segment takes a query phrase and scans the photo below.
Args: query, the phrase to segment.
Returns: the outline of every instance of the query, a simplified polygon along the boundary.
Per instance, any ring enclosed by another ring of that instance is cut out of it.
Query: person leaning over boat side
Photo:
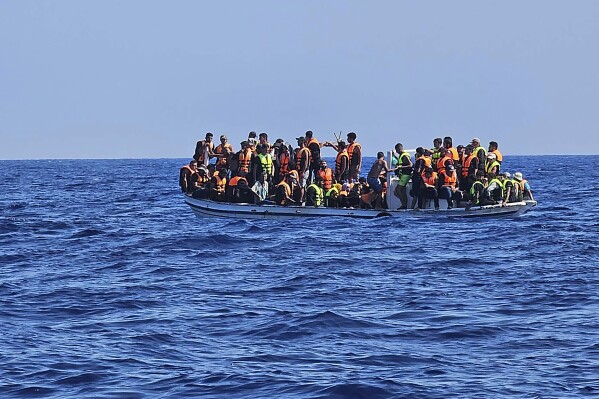
[[[471,142],[473,149],[472,153],[477,157],[479,161],[478,164],[478,169],[485,171],[486,161],[486,151],[484,147],[480,146],[480,139],[476,138],[473,138]]]
[[[214,156],[217,157],[216,165],[216,169],[219,170],[223,168],[229,169],[229,156],[234,153],[233,147],[227,140],[227,136],[223,134],[220,137],[220,143],[214,150]]]
[[[460,189],[464,192],[469,192],[470,188],[476,179],[477,172],[480,170],[484,173],[480,168],[479,163],[479,159],[473,154],[474,148],[472,145],[467,145],[465,149],[465,157],[464,162],[462,166],[462,173],[460,179]]]
[[[433,141],[433,148],[430,149],[431,153],[433,171],[437,172],[436,171],[436,168],[437,162],[441,157],[442,156],[441,152],[442,144],[443,142],[441,138],[435,138]]]
[[[404,151],[403,144],[398,142],[395,146],[395,150],[393,154],[393,158],[395,162],[395,165],[399,167],[396,172],[400,179],[398,184],[395,189],[394,194],[400,199],[401,203],[400,209],[407,209],[407,185],[411,177],[413,169],[411,158],[408,152]]]
[[[520,187],[520,192],[521,190],[523,200],[530,200],[534,201],[534,198],[532,193],[531,188],[527,180],[523,178],[523,174],[520,172],[516,172],[514,175],[514,179],[519,183]]]
[[[463,197],[462,192],[456,188],[457,182],[457,176],[454,165],[448,165],[442,172],[438,174],[439,186],[438,195],[439,199],[447,199],[447,209],[453,209],[453,203],[459,204]]]
[[[184,165],[184,166],[180,168],[179,183],[182,192],[190,195],[193,191],[193,186],[191,183],[191,178],[197,171],[197,160],[191,160],[188,165]]]
[[[356,140],[357,136],[355,132],[351,132],[347,134],[347,139],[348,145],[347,149],[349,161],[349,176],[350,182],[354,183],[358,181],[361,169],[362,159],[362,148],[360,144]]]
[[[226,191],[227,177],[228,171],[224,166],[214,173],[211,179],[210,190],[211,188],[211,199],[215,201],[227,201]]]
[[[301,193],[300,201],[303,201],[305,190],[309,176],[310,155],[310,151],[306,146],[306,142],[304,136],[296,138],[298,144],[298,148],[296,158],[296,169],[298,173],[298,185],[300,189]]]
[[[487,161],[485,167],[485,174],[493,173],[494,175],[498,175],[500,172],[500,163],[497,161],[496,156],[494,153],[489,153],[487,156]]]
[[[369,185],[375,192],[373,200],[375,204],[375,209],[381,209],[382,199],[383,187],[379,178],[381,174],[382,174],[394,171],[400,167],[393,168],[389,168],[385,159],[385,156],[383,152],[377,152],[377,160],[375,160],[367,176],[367,181]]]
[[[489,154],[493,153],[496,157],[496,161],[500,163],[501,165],[503,158],[501,153],[498,149],[498,143],[494,141],[492,141],[489,143],[488,152]]]
[[[209,166],[208,165],[210,157],[214,155],[213,152],[214,148],[213,137],[213,133],[207,132],[204,140],[197,141],[193,159],[197,160],[199,165]]]
[[[434,201],[435,210],[439,210],[439,199],[437,189],[437,179],[438,181],[437,173],[433,171],[433,168],[429,166],[430,167],[426,167],[422,175],[422,185],[421,185],[418,197],[418,209],[423,209],[424,205],[424,199],[433,199]]]
[[[498,204],[502,203],[504,195],[503,184],[501,180],[495,175],[491,173],[487,175],[488,183],[485,195],[486,203],[492,205]]]
[[[315,137],[313,137],[313,132],[309,130],[305,134],[305,139],[307,148],[310,152],[310,160],[309,171],[308,182],[311,183],[315,180],[316,174],[319,169],[319,165],[321,157],[321,145]]]

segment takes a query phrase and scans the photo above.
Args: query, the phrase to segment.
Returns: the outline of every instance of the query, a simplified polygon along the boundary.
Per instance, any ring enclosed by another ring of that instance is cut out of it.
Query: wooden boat
[[[413,210],[383,210],[348,208],[335,208],[300,206],[261,205],[218,202],[204,199],[195,199],[189,196],[185,196],[185,201],[191,208],[197,217],[216,217],[254,219],[282,219],[300,217],[342,217],[368,219],[380,217],[434,217],[441,216],[462,218],[479,217],[512,217],[521,215],[536,205],[536,201],[525,201],[513,203],[509,203],[504,206],[500,205],[494,205],[475,207],[469,209],[463,208],[444,209],[438,210],[431,209]]]

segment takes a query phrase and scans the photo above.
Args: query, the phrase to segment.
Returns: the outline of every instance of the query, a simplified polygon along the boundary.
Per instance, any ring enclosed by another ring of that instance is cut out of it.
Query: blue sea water
[[[522,170],[534,189],[538,206],[520,218],[451,220],[445,218],[419,219],[246,221],[196,218],[183,201],[177,185],[178,170],[185,159],[0,161],[0,398],[417,398],[599,398],[599,156],[507,157],[503,163],[508,171]]]

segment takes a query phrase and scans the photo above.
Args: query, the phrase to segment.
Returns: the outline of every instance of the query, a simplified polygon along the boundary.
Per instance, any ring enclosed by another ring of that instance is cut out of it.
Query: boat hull
[[[469,209],[459,208],[436,210],[431,209],[415,210],[381,210],[346,208],[337,208],[293,206],[239,204],[218,202],[185,196],[185,201],[191,208],[197,217],[219,217],[241,219],[283,219],[303,217],[340,217],[362,219],[373,219],[379,217],[434,217],[441,216],[461,218],[482,217],[513,217],[521,215],[536,205],[536,201],[524,201],[516,203],[511,203],[504,205],[494,205],[478,207],[473,207]]]

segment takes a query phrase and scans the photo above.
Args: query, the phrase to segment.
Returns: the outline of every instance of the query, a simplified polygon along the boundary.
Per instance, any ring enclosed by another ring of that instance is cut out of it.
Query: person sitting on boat
[[[502,154],[498,149],[498,143],[494,141],[492,141],[489,143],[488,152],[490,154],[495,154],[496,158],[496,161],[500,163],[501,164],[503,159]]]
[[[179,183],[182,192],[187,194],[191,194],[193,192],[194,188],[191,182],[192,175],[197,173],[197,160],[191,160],[188,165],[184,165],[184,166],[180,168]]]
[[[460,179],[460,183],[459,188],[464,192],[469,192],[472,185],[476,179],[477,171],[482,170],[479,166],[479,160],[474,153],[474,147],[471,145],[467,145],[465,148],[465,158],[463,162],[462,169],[462,173]]]
[[[457,187],[457,176],[454,165],[449,165],[444,168],[442,172],[438,174],[439,186],[440,186],[438,192],[439,199],[447,199],[447,209],[453,209],[453,203],[459,204],[463,197],[462,193]]]
[[[493,173],[495,175],[499,175],[501,166],[499,162],[497,160],[497,155],[493,153],[489,153],[487,156],[487,162],[485,166],[485,172],[488,176],[489,173]]]
[[[359,205],[361,209],[372,209],[373,207],[372,202],[374,198],[375,192],[370,186],[367,181],[366,177],[359,177],[360,191],[360,205]]]
[[[525,178],[524,180],[523,175],[521,172],[518,172],[514,173],[514,179],[518,182],[520,186],[520,190],[522,194],[523,200],[530,200],[534,201],[534,198],[529,183]]]
[[[251,190],[244,172],[240,171],[237,176],[230,179],[229,184],[229,192],[228,196],[229,202],[238,203],[254,203],[254,195]]]
[[[501,180],[497,176],[492,173],[487,175],[488,182],[488,186],[486,188],[485,199],[487,204],[500,204],[503,200],[504,195],[503,184]]]
[[[395,145],[395,150],[393,153],[393,157],[396,166],[400,168],[396,170],[396,174],[399,176],[400,180],[393,193],[400,199],[401,203],[400,209],[407,209],[407,185],[411,177],[413,168],[411,158],[408,152],[404,151],[402,142]]]
[[[357,182],[351,183],[351,187],[347,196],[347,206],[353,208],[360,208],[360,199],[362,184],[360,180],[367,180],[364,178],[359,178]]]
[[[222,167],[214,173],[211,179],[210,190],[211,188],[211,199],[215,201],[226,201],[227,199],[226,193],[227,175],[228,171],[226,167]]]
[[[229,168],[229,161],[228,163],[229,158],[234,152],[233,146],[228,142],[227,136],[223,134],[220,137],[220,143],[214,150],[214,156],[217,157],[216,165],[216,169],[220,171],[223,167],[227,169]]]
[[[324,204],[324,192],[322,186],[322,182],[318,181],[313,183],[312,183],[307,187],[306,192],[306,206],[313,206],[318,207]]]
[[[319,170],[321,157],[321,145],[317,139],[313,135],[312,131],[308,130],[305,134],[305,139],[307,148],[310,152],[310,158],[309,173],[308,182],[310,183],[315,180],[317,171]]]
[[[301,192],[301,197],[300,202],[303,201],[304,192],[306,187],[309,176],[310,156],[310,152],[306,145],[305,137],[299,137],[295,139],[297,139],[298,147],[295,162],[299,180],[298,181],[298,185]]]
[[[367,181],[369,185],[375,192],[373,200],[375,204],[375,209],[381,209],[382,203],[382,199],[383,187],[379,178],[382,174],[394,171],[400,167],[389,168],[385,159],[385,156],[383,152],[377,152],[377,158],[374,162],[367,176]]]
[[[193,174],[191,180],[192,185],[194,190],[192,194],[193,198],[202,199],[209,198],[211,194],[210,185],[210,178],[208,172],[208,168],[203,165],[199,165],[197,173]]]
[[[213,133],[207,132],[204,140],[197,141],[193,159],[197,161],[198,165],[202,165],[207,166],[209,162],[210,157],[215,155],[213,153],[214,148],[213,137]]]
[[[514,202],[518,202],[518,192],[520,187],[518,183],[513,181],[509,172],[506,172],[499,175],[501,181],[503,185],[503,205]]]
[[[350,182],[354,183],[358,182],[361,168],[362,160],[362,148],[360,144],[356,140],[357,136],[355,132],[351,132],[347,134],[347,139],[348,145],[347,150],[349,161],[349,176]]]
[[[466,207],[468,209],[473,206],[482,205],[489,205],[489,203],[486,203],[487,200],[485,196],[487,181],[483,171],[478,171],[477,173],[475,182],[472,185],[468,194],[469,201]]]
[[[327,162],[322,158],[319,164],[319,169],[316,175],[316,181],[322,182],[322,187],[325,191],[330,189],[332,187],[334,175],[332,169],[328,167]]]
[[[437,189],[437,179],[438,181],[437,173],[433,171],[433,168],[429,166],[425,168],[422,177],[422,185],[421,185],[418,197],[418,209],[423,209],[425,199],[433,199],[434,201],[435,210],[439,210],[439,199]]]
[[[324,203],[325,207],[336,208],[339,206],[339,193],[341,189],[341,184],[337,183],[334,183],[330,189],[325,191],[324,199]]]

